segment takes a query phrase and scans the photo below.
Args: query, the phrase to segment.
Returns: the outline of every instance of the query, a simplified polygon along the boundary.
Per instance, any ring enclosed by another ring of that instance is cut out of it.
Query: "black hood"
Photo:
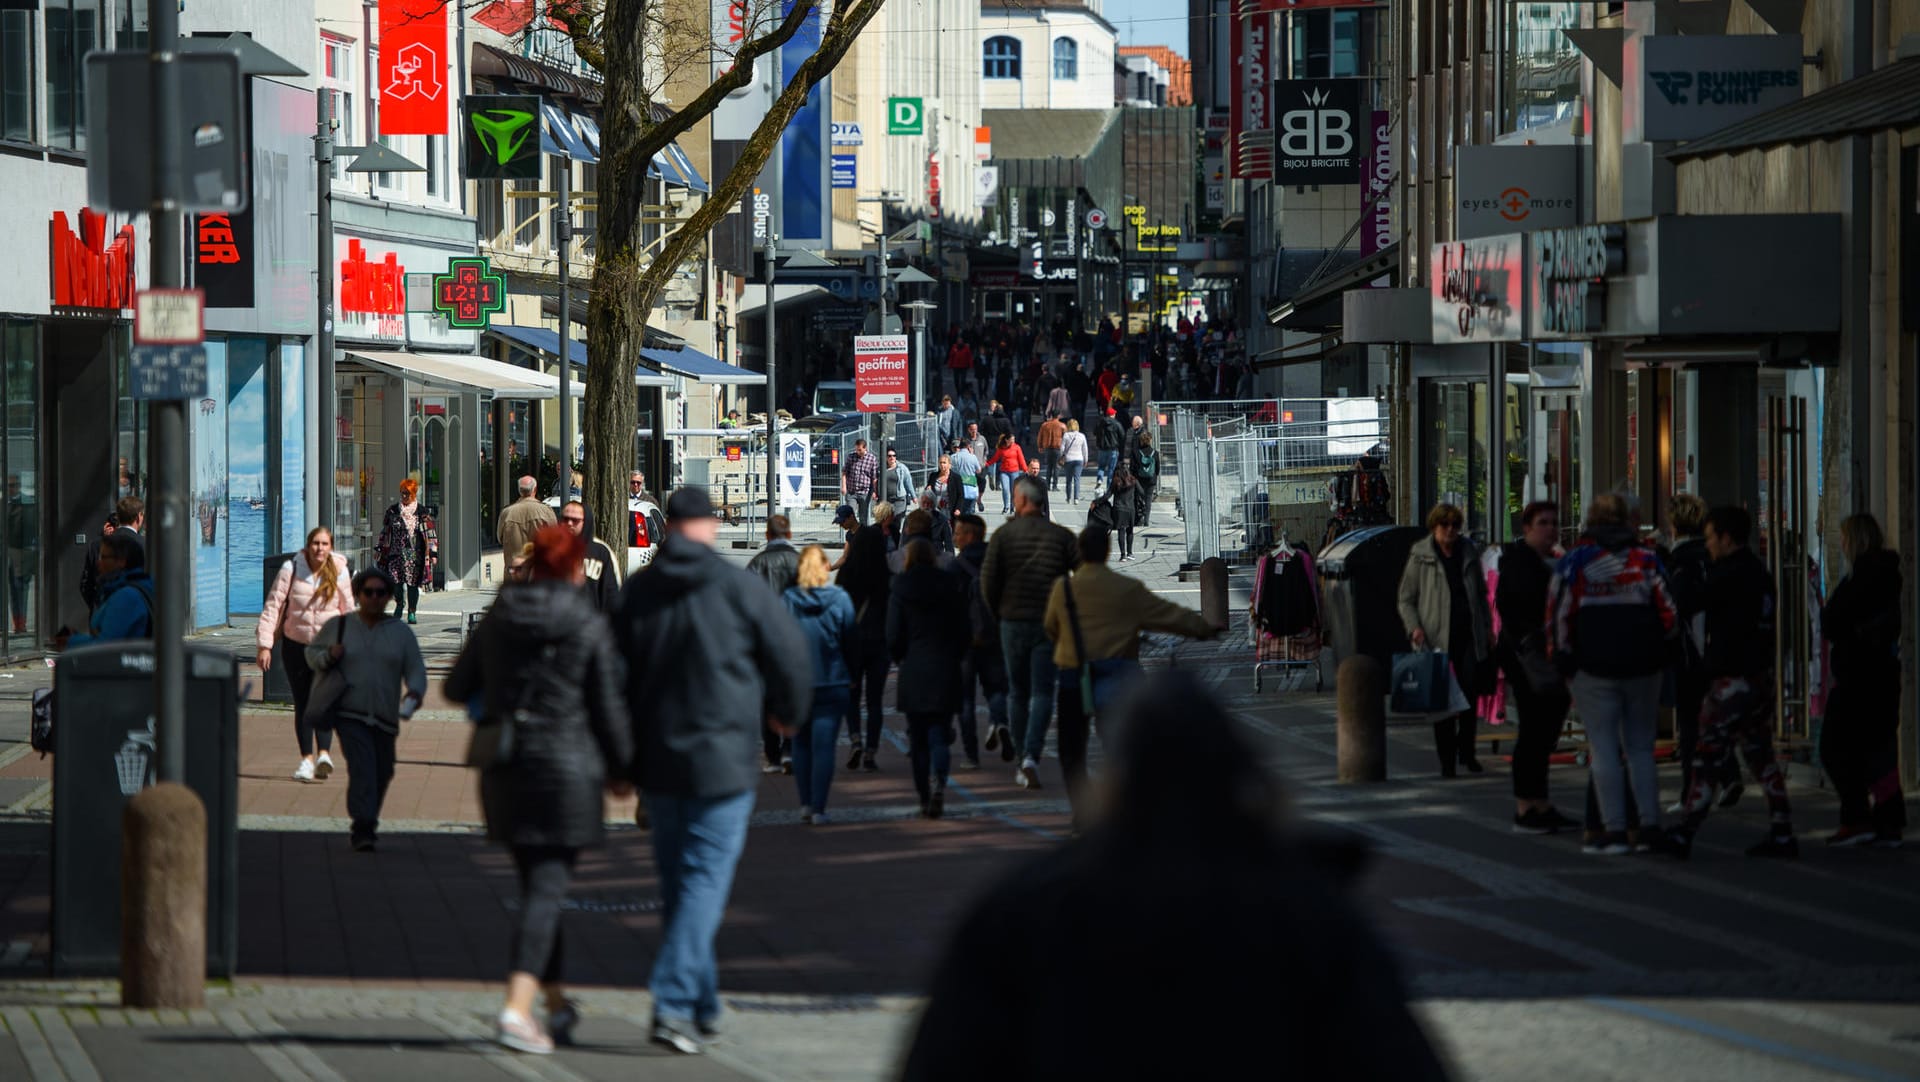
[[[680,534],[669,531],[656,557],[645,571],[643,578],[653,592],[665,597],[677,597],[693,591],[712,579],[724,563],[712,549],[701,543],[689,540]]]
[[[936,601],[943,591],[949,591],[954,587],[947,572],[932,564],[923,564],[905,570],[895,577],[890,585],[892,593],[899,595],[909,604],[921,604]],[[923,540],[914,543],[927,544]]]
[[[1636,542],[1638,538],[1637,532],[1631,525],[1590,525],[1585,534],[1587,540],[1610,551],[1618,551]]]
[[[508,585],[501,590],[489,610],[489,619],[504,622],[511,637],[518,641],[547,642],[569,638],[596,611],[583,589],[571,583],[548,580]]]
[[[958,551],[957,559],[963,561],[977,571],[983,566],[988,547],[987,541],[979,541]]]

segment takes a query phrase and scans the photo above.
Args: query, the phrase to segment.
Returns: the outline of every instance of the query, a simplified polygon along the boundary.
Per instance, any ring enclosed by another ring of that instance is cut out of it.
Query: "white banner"
[[[781,509],[788,511],[803,509],[810,505],[812,498],[811,488],[810,441],[806,435],[797,433],[784,433],[779,435],[780,456],[778,478]]]
[[[987,208],[996,206],[998,185],[998,166],[979,166],[976,170],[976,181],[975,204],[977,208]]]

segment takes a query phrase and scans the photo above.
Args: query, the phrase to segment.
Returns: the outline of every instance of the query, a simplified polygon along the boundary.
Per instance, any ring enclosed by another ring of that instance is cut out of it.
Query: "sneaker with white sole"
[[[810,824],[813,821],[815,813],[811,806],[806,805],[802,805],[799,810],[799,818],[802,823]]]
[[[1020,785],[1024,788],[1038,790],[1042,788],[1038,772],[1038,764],[1035,759],[1028,757],[1023,759],[1017,775]]]
[[[661,1017],[655,1017],[652,1027],[651,1041],[685,1055],[698,1055],[703,1053],[704,1049],[691,1020],[680,1020]]]
[[[328,751],[322,750],[318,754],[314,762],[314,776],[316,780],[323,781],[327,779],[333,771],[334,765]]]
[[[311,782],[316,780],[316,769],[315,764],[312,760],[302,759],[292,775],[293,779],[302,782]]]
[[[554,1047],[552,1039],[530,1018],[516,1010],[502,1009],[496,1021],[496,1041],[502,1046],[515,1051],[539,1055],[552,1054]]]

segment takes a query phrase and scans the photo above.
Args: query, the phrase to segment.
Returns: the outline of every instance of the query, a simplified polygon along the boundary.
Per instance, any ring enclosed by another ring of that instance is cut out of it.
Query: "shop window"
[[[1347,78],[1359,76],[1369,68],[1370,40],[1376,26],[1373,9],[1344,9],[1340,10],[1294,11],[1290,17],[1290,45],[1288,57],[1288,70],[1292,78]]]
[[[1487,430],[1487,385],[1485,381],[1424,380],[1421,398],[1421,461],[1428,465],[1422,514],[1433,505],[1447,503],[1463,509],[1469,534],[1484,534],[1489,525],[1487,497],[1488,451],[1484,435]]]
[[[983,49],[983,76],[990,79],[1017,79],[1021,77],[1021,45],[1018,39],[1008,36],[997,36],[987,40]]]
[[[448,189],[448,179],[444,159],[446,139],[442,136],[429,135],[424,137],[424,148],[423,161],[427,194],[432,199],[451,202],[452,194]]]
[[[99,45],[97,0],[46,0],[44,15],[46,30],[46,47],[47,145],[83,151],[86,146],[84,56]]]
[[[37,356],[36,324],[26,320],[0,321],[0,364],[4,364],[4,391],[5,441],[0,453],[0,473],[5,477],[5,502],[0,507],[0,534],[6,543],[0,546],[0,577],[6,587],[0,598],[6,611],[0,625],[8,655],[34,649],[38,626],[34,590],[39,571]]]
[[[119,14],[115,37],[116,49],[144,51],[148,48],[148,15],[147,6],[134,0],[123,0],[118,9]]]
[[[1077,80],[1079,47],[1075,39],[1063,37],[1055,40],[1053,44],[1053,78],[1065,81]]]
[[[1580,90],[1581,58],[1561,30],[1579,25],[1581,3],[1520,3],[1508,8],[1507,32],[1508,46],[1504,51],[1505,72],[1501,119],[1503,133],[1566,124],[1570,119]]]
[[[33,142],[35,134],[34,114],[35,30],[33,12],[25,10],[0,10],[0,140]]]

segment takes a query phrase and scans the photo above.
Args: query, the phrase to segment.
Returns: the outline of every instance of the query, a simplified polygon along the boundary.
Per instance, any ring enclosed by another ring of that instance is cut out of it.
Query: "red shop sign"
[[[380,35],[379,54],[380,134],[446,135],[448,131],[448,4],[443,0],[379,0]]]
[[[341,312],[381,316],[401,317],[406,314],[405,270],[394,253],[388,253],[380,263],[371,263],[367,260],[362,241],[350,238],[347,242],[347,257],[340,262],[340,285],[338,303]]]
[[[84,207],[79,212],[79,230],[73,229],[65,211],[54,211],[51,226],[52,307],[57,315],[62,309],[85,312],[120,311],[131,307],[134,290],[136,247],[134,227],[131,223],[122,226],[108,241],[105,216]]]

